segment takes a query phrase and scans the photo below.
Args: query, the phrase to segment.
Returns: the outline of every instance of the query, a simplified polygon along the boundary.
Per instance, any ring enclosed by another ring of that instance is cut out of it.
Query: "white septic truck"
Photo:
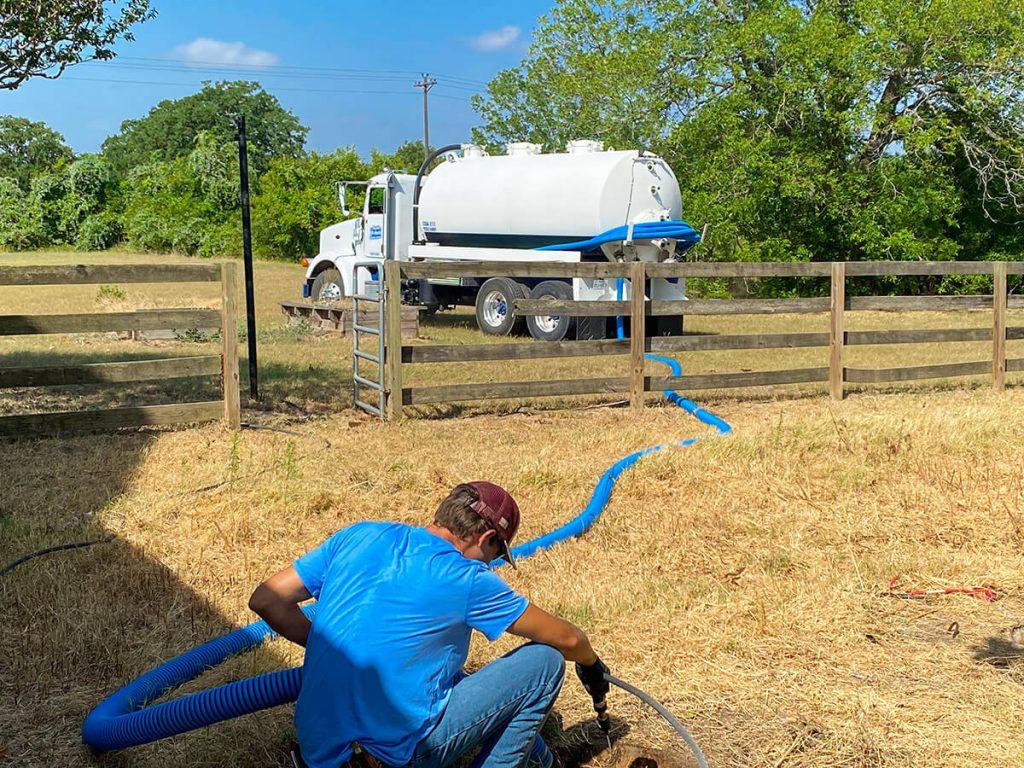
[[[339,196],[346,216],[346,185],[366,184],[363,213],[322,230],[319,254],[308,262],[302,296],[324,303],[363,293],[378,276],[375,270],[354,266],[390,258],[413,261],[661,261],[677,259],[700,238],[681,221],[681,192],[672,170],[662,158],[643,151],[605,151],[599,141],[570,141],[564,153],[542,153],[539,144],[509,143],[505,155],[493,156],[474,144],[452,145],[436,150],[416,175],[385,172],[363,182],[339,182]],[[583,300],[629,299],[629,287],[620,281],[599,279],[533,280],[496,277],[413,280],[403,285],[403,301],[423,306],[430,312],[458,305],[475,306],[477,324],[483,332],[499,336],[511,333],[521,323],[512,310],[515,299],[546,297]],[[527,329],[537,339],[605,338],[611,325],[606,318],[551,317],[527,317]],[[646,291],[651,299],[685,299],[683,280],[651,279]],[[653,334],[678,332],[682,322],[677,318],[654,318]],[[437,158],[444,160],[428,174],[425,169]],[[385,217],[386,203],[396,208]],[[546,246],[569,250],[537,250]],[[394,233],[385,232],[390,220]]]

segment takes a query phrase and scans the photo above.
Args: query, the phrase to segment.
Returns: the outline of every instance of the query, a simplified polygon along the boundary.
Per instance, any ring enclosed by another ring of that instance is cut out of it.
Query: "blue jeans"
[[[547,768],[551,762],[551,754],[538,734],[556,699],[563,683],[565,665],[561,654],[549,646],[531,643],[522,646],[485,666],[475,673],[464,677],[454,686],[446,709],[436,728],[418,744],[408,768],[446,768],[475,746],[481,749],[469,768],[523,768],[528,759]]]

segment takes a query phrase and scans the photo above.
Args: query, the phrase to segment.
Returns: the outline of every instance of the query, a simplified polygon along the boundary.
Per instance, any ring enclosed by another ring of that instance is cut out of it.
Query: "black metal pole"
[[[255,312],[253,272],[253,261],[251,237],[250,201],[245,116],[240,115],[237,121],[239,151],[240,193],[242,216],[242,230],[247,329],[248,362],[249,374],[250,396],[253,401],[259,399]]]

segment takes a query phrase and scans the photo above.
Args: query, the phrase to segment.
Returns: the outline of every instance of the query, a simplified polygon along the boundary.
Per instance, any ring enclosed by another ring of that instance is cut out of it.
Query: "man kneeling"
[[[433,523],[422,528],[396,523],[363,522],[346,527],[256,588],[248,604],[278,633],[306,649],[294,719],[304,761],[312,768],[340,768],[352,759],[355,747],[389,767],[445,768],[471,749],[480,748],[472,768],[520,768],[528,762],[549,768],[553,756],[538,734],[561,688],[565,659],[576,662],[576,671],[587,690],[598,699],[608,692],[604,666],[581,629],[540,609],[512,590],[487,564],[501,556],[514,565],[509,547],[519,525],[519,509],[509,493],[492,483],[481,481],[458,485],[438,507]],[[462,673],[473,628],[493,642],[506,631],[531,641],[469,675]],[[316,616],[310,623],[298,606],[312,596],[318,600]]]

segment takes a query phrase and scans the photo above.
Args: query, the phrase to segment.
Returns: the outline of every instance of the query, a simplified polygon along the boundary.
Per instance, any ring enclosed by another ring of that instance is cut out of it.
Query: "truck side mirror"
[[[342,212],[344,216],[350,215],[350,211],[347,206],[346,193],[347,186],[345,182],[337,182],[337,189],[338,197]]]

